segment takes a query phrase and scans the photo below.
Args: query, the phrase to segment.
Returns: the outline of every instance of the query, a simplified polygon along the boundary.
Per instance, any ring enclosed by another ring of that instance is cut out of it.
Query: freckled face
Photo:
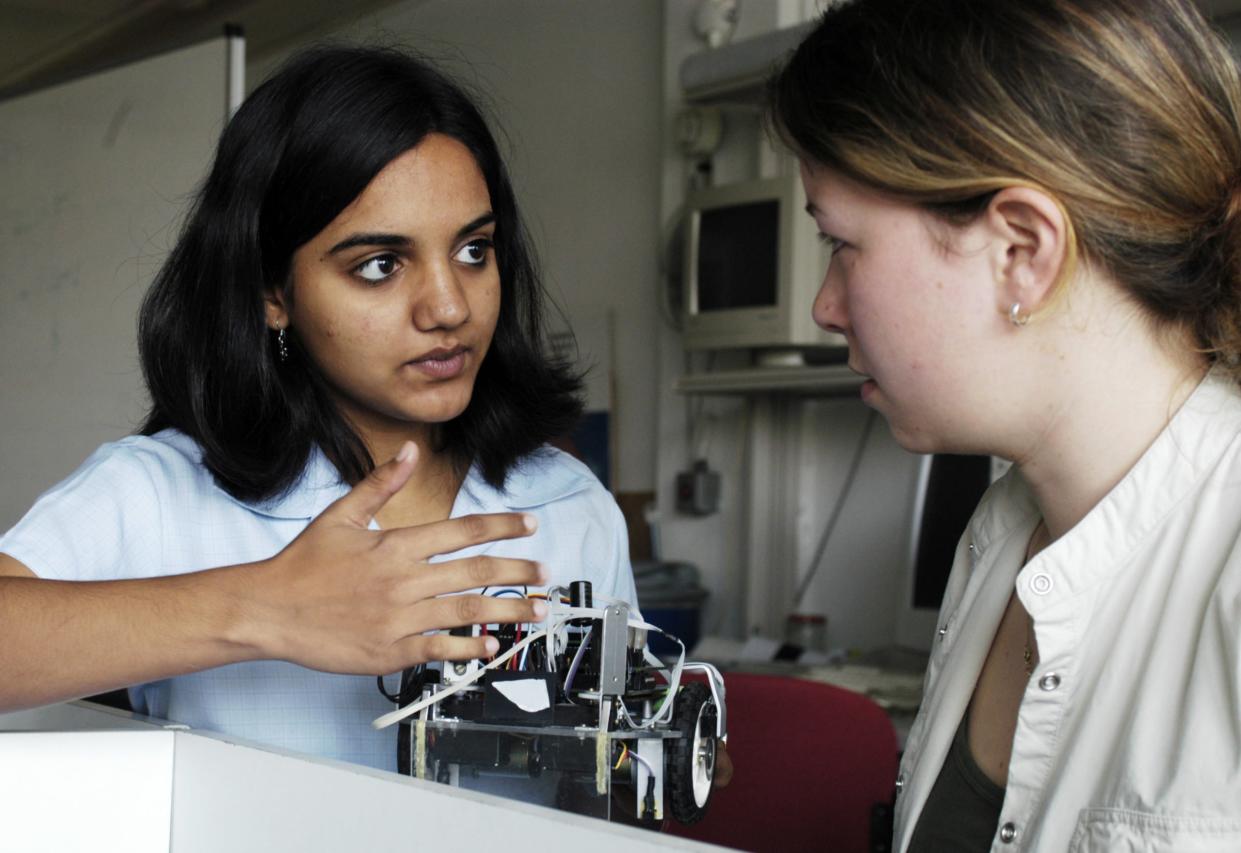
[[[459,416],[470,401],[477,372],[489,348],[500,308],[500,283],[493,246],[495,223],[486,183],[471,153],[459,142],[445,135],[429,134],[420,144],[390,162],[352,203],[321,232],[293,253],[290,298],[268,307],[293,330],[326,379],[344,413],[362,432],[407,424],[438,424]]]
[[[835,250],[813,307],[814,320],[823,328],[843,333],[848,341],[850,368],[869,377],[862,390],[862,400],[885,416],[899,444],[916,452],[964,452],[977,444],[974,428],[986,414],[990,381],[983,342],[994,333],[996,320],[994,278],[984,236],[973,226],[949,229],[915,206],[879,195],[822,166],[802,164],[802,177],[811,216]],[[936,237],[951,239],[946,247]]]

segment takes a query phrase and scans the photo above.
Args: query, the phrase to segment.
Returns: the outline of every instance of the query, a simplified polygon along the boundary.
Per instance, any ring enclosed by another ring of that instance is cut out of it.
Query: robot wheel
[[[715,771],[717,709],[709,688],[703,683],[683,684],[678,693],[673,719],[673,727],[681,732],[681,737],[672,741],[673,747],[666,752],[666,769],[671,815],[677,821],[684,824],[696,823],[703,817],[710,799]]]

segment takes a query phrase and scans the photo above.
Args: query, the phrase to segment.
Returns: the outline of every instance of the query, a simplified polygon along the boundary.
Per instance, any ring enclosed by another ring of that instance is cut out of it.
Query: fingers
[[[521,624],[541,622],[547,615],[547,604],[538,600],[467,595],[445,597],[424,603],[419,623],[429,623],[444,629],[477,624]],[[384,672],[408,666],[410,662],[422,662],[438,660],[468,660],[492,657],[500,647],[495,636],[459,637],[445,632],[425,636],[421,631],[425,625],[411,625],[411,633],[392,646],[397,664],[389,663]]]
[[[437,627],[450,628],[476,624],[520,624],[543,621],[547,614],[547,606],[542,600],[511,597],[497,597],[478,595],[449,595],[426,602],[430,623]]]
[[[538,526],[534,516],[526,513],[500,513],[488,515],[472,515],[436,523],[386,531],[388,536],[413,548],[410,557],[416,561],[471,546],[500,540],[526,537],[534,533]],[[404,487],[417,464],[418,452],[414,443],[406,441],[394,459],[376,468],[366,477],[324,511],[321,518],[333,519],[358,529],[365,529],[390,498]]]
[[[420,599],[490,587],[546,586],[547,572],[541,564],[528,560],[479,555],[417,567],[409,577],[418,583],[418,587],[410,591]],[[509,602],[521,600],[510,598]]]
[[[459,637],[445,633],[428,636],[409,637],[399,645],[397,650],[401,660],[432,661],[464,661],[489,658],[496,654],[499,648],[499,642],[495,636]]]
[[[339,499],[326,509],[322,515],[340,519],[356,527],[365,529],[390,498],[405,485],[413,471],[417,461],[417,447],[407,440],[393,460],[375,468],[370,474],[352,488],[349,493]]]
[[[524,513],[499,513],[465,516],[415,527],[387,531],[390,537],[412,551],[411,555],[418,559],[425,559],[435,555],[451,553],[470,546],[506,539],[524,538],[531,535],[537,528],[537,522],[534,516]],[[460,588],[488,585],[484,582]]]

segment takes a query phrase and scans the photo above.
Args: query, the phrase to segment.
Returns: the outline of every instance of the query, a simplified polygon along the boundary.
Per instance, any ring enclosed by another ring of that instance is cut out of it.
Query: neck
[[[440,521],[448,518],[463,479],[449,455],[435,449],[435,431],[433,425],[388,421],[381,423],[361,422],[357,419],[350,420],[378,466],[395,457],[405,441],[414,442],[418,455],[413,474],[401,491],[391,497],[376,515],[379,524],[386,528],[403,527]]]
[[[1074,526],[1129,472],[1166,426],[1202,378],[1206,367],[1187,341],[1158,333],[1133,313],[1093,301],[1104,310],[1085,317],[1071,313],[1049,322],[1036,346],[1043,368],[1042,376],[1025,386],[1035,397],[1040,389],[1048,390],[1024,409],[1028,418],[1024,444],[1012,456],[1033,491],[1051,540],[1061,536]]]

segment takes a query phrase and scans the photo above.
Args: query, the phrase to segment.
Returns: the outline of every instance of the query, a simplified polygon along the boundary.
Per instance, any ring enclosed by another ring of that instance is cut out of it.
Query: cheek
[[[931,282],[918,282],[904,269],[892,269],[871,276],[850,291],[849,310],[854,337],[865,350],[868,359],[886,362],[889,368],[922,369],[932,351],[937,348],[938,324],[933,310],[936,300],[918,292],[919,288],[933,286]]]
[[[471,307],[471,313],[480,319],[480,325],[487,330],[489,335],[494,331],[500,311],[500,285],[497,281],[478,291]]]
[[[396,312],[388,310],[370,310],[347,313],[338,309],[325,323],[324,331],[327,337],[337,339],[338,344],[347,345],[352,348],[360,349],[373,347],[377,343],[388,338],[394,325],[399,322],[396,318]]]

